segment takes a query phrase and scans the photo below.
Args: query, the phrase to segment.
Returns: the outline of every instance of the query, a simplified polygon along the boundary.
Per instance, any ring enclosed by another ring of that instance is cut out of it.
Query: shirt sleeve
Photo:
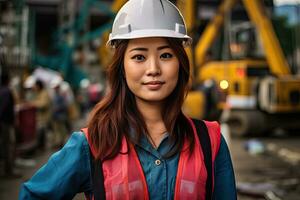
[[[215,161],[214,178],[215,176],[214,190],[213,199],[218,200],[222,199],[231,200],[236,200],[237,198],[235,180],[234,172],[231,159],[229,150],[225,140],[222,135],[221,140],[220,148]]]
[[[53,154],[45,165],[39,169],[33,177],[28,181],[22,184],[19,196],[19,200],[24,200],[31,199],[29,200],[44,199],[58,200],[65,199],[63,200],[72,199],[77,193],[84,192],[90,193],[91,189],[91,167],[89,146],[85,137],[80,131],[72,134],[69,140],[61,150]]]

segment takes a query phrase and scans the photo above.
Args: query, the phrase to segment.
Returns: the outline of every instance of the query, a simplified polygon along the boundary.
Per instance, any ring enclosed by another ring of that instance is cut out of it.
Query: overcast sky
[[[277,5],[294,4],[300,4],[300,0],[274,0],[274,4]]]

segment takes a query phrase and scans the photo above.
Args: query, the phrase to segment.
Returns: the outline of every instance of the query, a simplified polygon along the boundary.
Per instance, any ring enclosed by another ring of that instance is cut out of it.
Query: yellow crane
[[[218,93],[220,97],[217,102],[211,102],[203,92],[197,90],[191,91],[188,95],[183,109],[185,113],[193,117],[202,118],[204,105],[212,104],[216,104],[216,107],[210,106],[208,111],[214,113],[214,109],[219,110],[223,112],[221,120],[229,125],[232,134],[236,135],[257,134],[276,128],[295,129],[300,129],[300,77],[296,75],[291,74],[288,63],[285,58],[263,3],[261,0],[242,0],[241,2],[249,16],[250,22],[235,29],[230,27],[232,30],[236,30],[232,37],[237,39],[239,34],[245,34],[252,25],[255,29],[254,33],[259,39],[263,48],[265,59],[258,59],[247,56],[232,60],[222,61],[207,60],[207,53],[218,35],[226,17],[237,3],[239,0],[224,0],[220,6],[215,16],[206,27],[198,42],[193,50],[194,56],[196,76],[194,80],[194,85],[215,86],[213,94]],[[245,46],[237,41],[234,43],[230,43],[230,49],[241,52],[246,51]],[[255,42],[248,37],[247,45]],[[250,51],[257,51],[250,48]]]

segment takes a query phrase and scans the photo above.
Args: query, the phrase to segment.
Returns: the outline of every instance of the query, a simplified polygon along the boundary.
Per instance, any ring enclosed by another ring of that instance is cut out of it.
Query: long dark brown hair
[[[96,151],[96,159],[104,160],[113,158],[119,153],[123,136],[125,136],[126,140],[133,144],[137,144],[143,134],[149,135],[143,118],[136,105],[134,94],[130,90],[127,85],[124,72],[124,55],[128,44],[128,40],[122,40],[117,45],[111,63],[106,70],[109,91],[107,95],[96,105],[92,111],[88,122],[89,140],[90,143]],[[183,114],[181,110],[182,105],[188,89],[188,85],[190,69],[188,57],[182,45],[182,41],[178,39],[166,38],[170,46],[173,50],[180,63],[178,81],[176,86],[172,93],[165,99],[165,105],[162,111],[162,117],[170,137],[170,141],[174,144],[167,156],[171,156],[180,151],[182,148],[185,137],[189,142],[191,151],[194,147],[194,138],[192,130],[186,118]],[[132,133],[136,134],[132,138]]]

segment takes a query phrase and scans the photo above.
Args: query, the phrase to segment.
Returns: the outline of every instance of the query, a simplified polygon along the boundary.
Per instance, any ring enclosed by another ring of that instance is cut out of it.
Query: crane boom
[[[195,22],[195,2],[196,4],[195,0],[191,0],[185,1],[187,0],[177,0],[177,2],[176,4],[179,9],[184,17],[187,28],[188,33],[192,33],[194,28]]]
[[[204,31],[200,38],[195,47],[195,63],[197,67],[199,67],[204,63],[206,55],[207,52],[216,38],[220,28],[224,23],[224,19],[225,17],[231,10],[237,1],[238,0],[224,0],[220,6],[217,13],[207,26]]]
[[[111,9],[113,12],[117,13],[118,10],[125,4],[127,0],[114,0],[112,4]]]
[[[258,31],[265,50],[266,58],[272,73],[278,75],[278,76],[289,75],[291,72],[282,50],[282,49],[276,36],[272,25],[264,10],[261,0],[243,0],[244,5],[251,20],[254,24]]]

